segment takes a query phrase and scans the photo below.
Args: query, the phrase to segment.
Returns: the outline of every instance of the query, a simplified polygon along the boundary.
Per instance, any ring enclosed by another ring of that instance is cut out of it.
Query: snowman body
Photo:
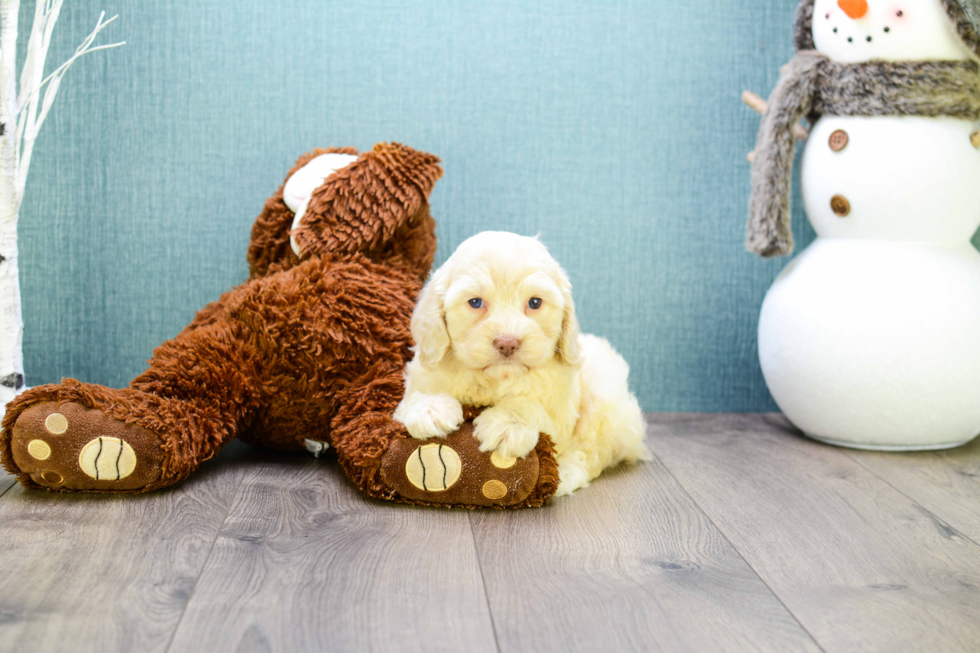
[[[970,141],[977,124],[953,118],[826,116],[813,125],[801,162],[801,188],[805,210],[818,238],[783,270],[764,299],[759,324],[759,354],[765,380],[777,404],[789,419],[810,437],[846,446],[900,450],[948,448],[964,443],[980,434],[980,255],[969,241],[980,224],[980,153]],[[819,47],[818,30],[837,26],[836,34],[853,27],[833,12],[829,1],[818,0],[813,34]]]

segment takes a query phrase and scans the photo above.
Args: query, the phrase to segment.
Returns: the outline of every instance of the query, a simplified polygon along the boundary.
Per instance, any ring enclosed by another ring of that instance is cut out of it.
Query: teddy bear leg
[[[112,389],[68,379],[61,383],[37,387],[20,396],[8,406],[0,436],[0,452],[5,469],[17,475],[24,486],[62,491],[109,492],[143,492],[162,488],[186,478],[202,462],[214,456],[233,437],[253,406],[248,344],[235,336],[234,324],[216,323],[187,332],[158,348],[148,370],[125,389]]]
[[[28,487],[68,492],[145,492],[168,486],[184,478],[218,450],[214,442],[199,437],[200,432],[208,429],[200,416],[206,411],[193,409],[188,402],[161,398],[131,389],[113,389],[66,379],[62,383],[36,387],[23,394],[8,406],[0,439],[0,450],[4,467]]]
[[[65,379],[62,383],[35,387],[22,394],[7,406],[0,442],[3,466],[27,487],[66,491],[136,491],[159,484],[163,474],[164,458],[160,435],[113,415],[113,407],[126,406],[130,411],[141,399],[128,392],[79,383],[73,379]]]
[[[510,508],[542,506],[558,487],[558,472],[550,439],[542,434],[538,447],[523,459],[504,459],[493,453],[480,452],[480,442],[474,437],[472,420],[479,411],[467,410],[467,419],[459,429],[445,437],[422,441],[412,438],[392,416],[404,393],[403,367],[380,362],[338,397],[339,409],[331,424],[331,440],[348,477],[371,497],[407,503],[444,506]]]

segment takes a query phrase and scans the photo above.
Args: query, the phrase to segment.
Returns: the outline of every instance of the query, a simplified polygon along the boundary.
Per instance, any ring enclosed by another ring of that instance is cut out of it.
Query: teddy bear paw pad
[[[458,454],[450,447],[440,443],[431,443],[419,446],[407,460],[405,468],[406,477],[413,486],[425,492],[440,492],[448,490],[458,482],[462,467],[462,463]]]
[[[70,402],[46,402],[28,408],[17,420],[12,430],[11,450],[15,464],[39,486],[59,490],[133,490],[148,486],[161,476],[163,454],[158,437],[146,429],[114,419],[101,411]]]
[[[480,442],[474,437],[472,421],[466,421],[456,431],[445,437],[422,441],[412,438],[400,438],[393,441],[383,456],[381,471],[386,483],[406,499],[421,503],[466,506],[501,507],[513,506],[527,499],[538,483],[539,461],[534,451],[524,458],[517,458],[479,451]]]

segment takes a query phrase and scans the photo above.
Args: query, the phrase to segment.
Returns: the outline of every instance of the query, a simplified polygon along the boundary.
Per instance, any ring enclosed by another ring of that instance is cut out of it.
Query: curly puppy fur
[[[561,480],[557,495],[569,494],[586,485],[609,466],[649,458],[643,439],[645,430],[639,405],[627,386],[628,366],[605,339],[579,333],[569,280],[562,269],[538,240],[502,232],[484,232],[465,241],[429,281],[416,306],[411,325],[417,346],[415,357],[406,369],[406,395],[394,415],[416,439],[441,437],[458,428],[463,419],[463,405],[490,406],[474,420],[474,433],[483,451],[494,451],[506,457],[523,458],[534,448],[540,431],[552,436]]]
[[[75,402],[126,423],[138,425],[158,441],[162,473],[153,483],[133,491],[150,491],[179,482],[236,436],[256,445],[285,450],[303,450],[305,438],[329,442],[350,479],[372,497],[401,500],[379,475],[380,458],[393,438],[409,436],[391,415],[403,395],[403,370],[411,355],[410,316],[437,247],[427,199],[442,172],[437,157],[397,144],[379,144],[315,188],[297,234],[301,255],[294,254],[289,241],[294,215],[283,202],[282,187],[269,199],[254,226],[248,256],[252,278],[203,309],[177,337],[156,349],[147,370],[124,389],[111,389],[70,379],[28,390],[7,407],[0,444],[3,465],[29,487],[45,487],[15,465],[10,437],[21,413],[43,402]],[[541,505],[555,489],[556,471],[546,438],[541,440],[542,478],[537,490],[523,505]],[[299,159],[290,176],[315,157],[326,153],[358,154],[354,149],[315,150]]]

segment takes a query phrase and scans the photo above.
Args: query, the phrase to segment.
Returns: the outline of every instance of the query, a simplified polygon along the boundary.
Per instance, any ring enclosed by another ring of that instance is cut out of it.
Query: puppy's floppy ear
[[[444,300],[450,284],[450,262],[448,261],[436,270],[421,292],[412,315],[410,327],[412,336],[415,342],[415,355],[424,368],[431,369],[444,359],[449,350],[451,342],[446,323]]]
[[[563,316],[560,336],[556,350],[556,355],[563,363],[571,365],[578,363],[580,356],[580,349],[578,341],[580,331],[578,322],[576,317],[571,284],[565,272],[559,268],[557,278],[558,285],[561,292],[564,304]]]

